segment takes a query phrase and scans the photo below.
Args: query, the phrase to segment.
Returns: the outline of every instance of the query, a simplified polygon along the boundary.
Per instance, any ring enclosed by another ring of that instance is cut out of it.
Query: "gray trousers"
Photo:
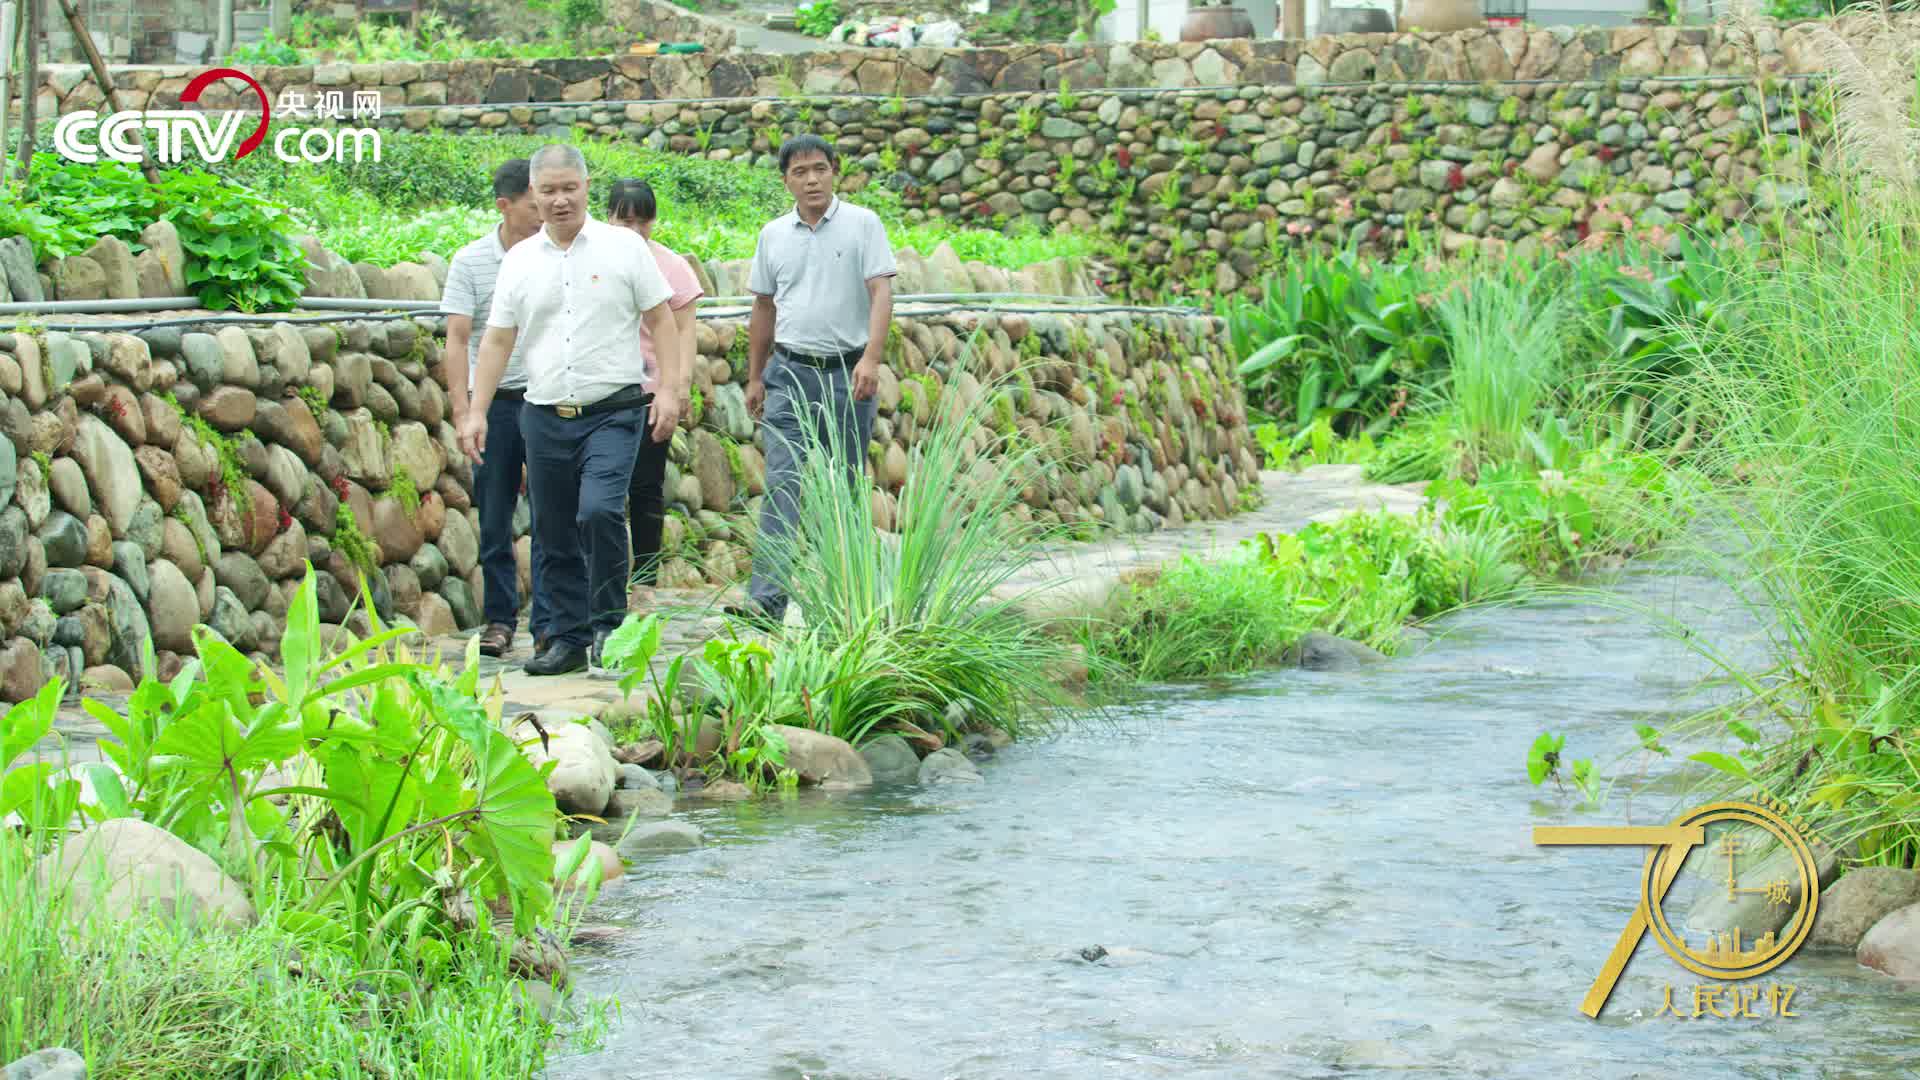
[[[783,561],[798,514],[802,464],[808,452],[837,452],[850,472],[853,491],[866,493],[867,449],[872,436],[877,406],[875,398],[857,401],[852,396],[852,367],[821,369],[791,361],[776,347],[763,376],[766,393],[762,426],[766,453],[765,496],[759,526],[762,541],[756,545],[749,596],[775,618],[783,618],[788,599],[782,586],[786,576]]]

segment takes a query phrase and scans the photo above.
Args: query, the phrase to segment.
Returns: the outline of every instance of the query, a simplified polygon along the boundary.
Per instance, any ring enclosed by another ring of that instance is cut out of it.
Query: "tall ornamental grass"
[[[1712,335],[1691,386],[1716,428],[1694,457],[1705,472],[1736,482],[1713,497],[1711,515],[1732,523],[1743,549],[1721,569],[1757,602],[1771,631],[1771,669],[1735,672],[1750,694],[1739,710],[1717,715],[1749,747],[1737,756],[1710,759],[1724,771],[1821,812],[1829,836],[1860,840],[1862,857],[1910,866],[1920,848],[1920,765],[1910,740],[1920,682],[1920,347],[1920,250],[1910,226],[1848,201],[1824,235],[1804,235],[1779,245],[1777,270],[1753,278],[1748,319],[1739,329]],[[1774,722],[1756,730],[1756,714]]]
[[[1062,531],[1022,515],[1022,489],[1040,470],[1040,448],[993,431],[993,400],[1012,384],[988,383],[971,403],[944,393],[938,414],[910,453],[906,479],[898,497],[893,533],[878,529],[867,477],[844,468],[838,448],[848,435],[829,422],[822,434],[805,437],[796,528],[786,537],[755,534],[756,563],[770,561],[776,578],[805,618],[806,630],[782,645],[826,655],[789,662],[790,670],[844,670],[849,651],[856,651],[862,679],[840,679],[841,691],[822,707],[839,710],[834,725],[865,734],[875,727],[861,719],[878,714],[924,726],[941,724],[952,704],[1017,736],[1042,729],[1063,697],[1056,675],[1069,665],[1071,648],[1021,612],[1033,589],[1015,580]],[[857,694],[866,703],[850,714],[840,698]]]
[[[1835,74],[1835,144],[1825,160],[1829,208],[1818,228],[1791,228],[1764,253],[1763,270],[1748,274],[1741,317],[1705,326],[1688,388],[1713,422],[1695,456],[1705,473],[1732,481],[1709,506],[1745,543],[1720,569],[1754,602],[1770,634],[1771,665],[1761,671],[1721,661],[1747,693],[1737,704],[1706,715],[1745,745],[1733,754],[1698,755],[1734,779],[1786,799],[1861,861],[1905,867],[1920,861],[1920,762],[1914,742],[1920,661],[1920,244],[1912,224],[1920,210],[1920,91],[1915,76],[1920,45],[1882,13],[1866,12],[1846,40],[1824,27],[1811,28],[1809,44]]]
[[[1474,276],[1443,292],[1434,305],[1447,338],[1451,369],[1441,388],[1456,434],[1465,447],[1469,472],[1484,463],[1511,460],[1524,453],[1526,435],[1539,409],[1552,403],[1561,367],[1567,307],[1550,280],[1525,266],[1508,266],[1497,272]]]

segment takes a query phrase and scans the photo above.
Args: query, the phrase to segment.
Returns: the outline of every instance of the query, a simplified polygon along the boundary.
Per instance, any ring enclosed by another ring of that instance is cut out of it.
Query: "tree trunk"
[[[18,158],[20,166],[20,175],[23,182],[29,179],[34,148],[37,138],[37,114],[36,105],[39,76],[39,44],[43,31],[43,0],[25,0],[26,22],[27,31],[24,39],[25,61],[22,71],[22,125]]]

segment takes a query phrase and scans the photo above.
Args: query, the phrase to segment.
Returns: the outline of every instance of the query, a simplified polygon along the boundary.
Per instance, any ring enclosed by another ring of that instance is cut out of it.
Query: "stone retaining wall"
[[[1065,80],[1075,91],[1108,88],[1182,88],[1246,84],[1302,86],[1380,81],[1467,82],[1522,80],[1582,81],[1738,74],[1817,74],[1828,70],[1816,44],[1824,26],[1853,38],[1863,24],[1859,16],[1819,23],[1767,24],[1750,38],[1722,28],[1476,29],[1448,33],[1326,35],[1305,41],[1229,40],[1200,43],[1136,43],[948,49],[841,49],[794,55],[711,52],[689,56],[623,56],[535,60],[512,59],[265,67],[240,64],[276,97],[290,89],[312,102],[321,90],[378,90],[385,109],[439,105],[616,102],[814,94],[959,95],[995,92],[1056,92]],[[178,108],[178,95],[199,68],[132,65],[113,69],[124,108]],[[60,65],[43,69],[40,116],[95,107],[102,97],[84,66]],[[254,107],[250,90],[230,82],[210,87],[200,101],[205,108]],[[1900,15],[1906,25],[1920,25],[1920,16]]]
[[[309,559],[318,569],[323,620],[343,622],[364,571],[377,607],[437,635],[479,623],[478,520],[470,505],[471,477],[447,414],[438,320],[403,320],[0,334],[0,701],[22,700],[55,674],[105,690],[125,688],[150,636],[165,674],[177,669],[201,620],[247,651],[273,652],[293,585]],[[889,528],[908,453],[944,401],[975,398],[989,374],[1024,372],[991,411],[997,431],[975,433],[974,453],[1003,433],[1039,444],[1053,467],[1032,474],[1021,513],[1041,520],[1139,530],[1232,512],[1258,474],[1239,389],[1208,317],[1018,315],[959,312],[901,316],[884,370],[872,458],[877,519]],[[744,533],[761,491],[762,461],[744,399],[745,319],[702,319],[694,409],[671,449],[665,586],[737,579],[746,572]]]

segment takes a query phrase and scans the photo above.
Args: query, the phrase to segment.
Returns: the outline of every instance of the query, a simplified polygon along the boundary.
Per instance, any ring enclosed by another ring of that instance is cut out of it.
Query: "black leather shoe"
[[[556,641],[549,643],[545,649],[525,664],[524,669],[527,674],[538,676],[551,676],[567,674],[584,670],[588,665],[587,650],[564,642]]]
[[[726,615],[744,622],[760,632],[770,635],[778,635],[782,629],[784,620],[756,603],[750,603],[743,605],[728,605],[723,610]]]

